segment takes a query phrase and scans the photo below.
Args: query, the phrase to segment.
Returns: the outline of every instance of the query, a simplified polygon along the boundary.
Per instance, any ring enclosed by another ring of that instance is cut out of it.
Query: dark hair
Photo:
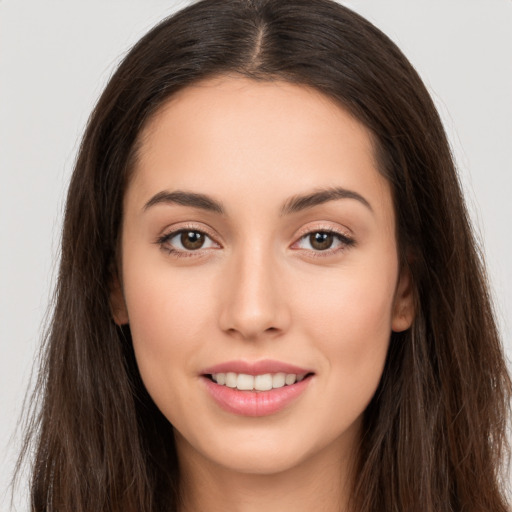
[[[200,0],[160,23],[134,46],[111,79],[88,122],[69,189],[63,229],[61,262],[53,318],[43,347],[44,355],[38,384],[42,401],[27,435],[25,455],[33,438],[36,444],[31,489],[33,511],[174,511],[179,503],[179,475],[171,425],[158,410],[142,384],[133,353],[129,328],[115,326],[109,306],[109,287],[115,273],[123,198],[136,156],[141,129],[171,95],[197,81],[220,74],[236,74],[264,81],[282,80],[314,88],[339,103],[372,132],[379,169],[391,184],[397,221],[397,237],[402,264],[409,266],[415,290],[416,317],[410,330],[393,334],[381,383],[366,412],[352,499],[353,511],[506,511],[507,505],[500,471],[507,449],[506,433],[512,389],[494,319],[480,253],[472,234],[449,147],[439,116],[420,78],[398,48],[368,21],[331,0]]]

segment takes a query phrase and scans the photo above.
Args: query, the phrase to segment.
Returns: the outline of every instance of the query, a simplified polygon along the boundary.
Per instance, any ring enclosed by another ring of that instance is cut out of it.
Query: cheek
[[[395,277],[393,272],[366,271],[365,269],[352,269],[337,275],[331,275],[322,282],[317,280],[313,291],[306,286],[296,290],[295,296],[300,297],[295,305],[301,309],[301,317],[305,320],[304,324],[311,326],[313,332],[323,333],[322,339],[333,341],[339,339],[361,347],[376,344],[379,333],[389,334],[391,330],[391,325],[395,284]]]
[[[325,382],[334,401],[343,404],[353,412],[348,417],[356,416],[362,412],[372,397],[379,383],[386,358],[391,332],[391,322],[394,287],[393,272],[379,275],[375,272],[354,273],[339,280],[331,280],[320,293],[310,294],[307,300],[307,307],[303,309],[304,326],[310,339],[314,339],[319,351],[323,354],[326,371],[330,376]]]
[[[137,261],[127,262],[126,267],[136,269],[135,272],[125,272],[124,279],[124,290],[131,328],[140,331],[140,338],[145,344],[162,343],[166,346],[172,346],[169,340],[181,340],[183,345],[190,344],[190,338],[195,338],[194,334],[200,331],[202,324],[207,320],[212,300],[212,292],[211,287],[205,285],[205,280],[200,270],[194,269],[187,272],[174,269],[159,257],[156,262]]]
[[[214,301],[209,289],[202,286],[200,279],[191,280],[185,275],[177,273],[168,267],[160,269],[146,265],[133,267],[139,269],[137,274],[125,274],[125,294],[134,349],[141,377],[149,393],[170,421],[175,413],[167,405],[177,403],[178,394],[183,398],[185,378],[196,377],[197,366],[196,362],[205,338],[206,327],[211,321],[212,316],[211,305]],[[139,270],[146,267],[151,267],[146,271]]]

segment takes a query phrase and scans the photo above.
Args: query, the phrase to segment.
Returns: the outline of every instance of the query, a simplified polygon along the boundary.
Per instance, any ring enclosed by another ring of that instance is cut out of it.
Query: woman
[[[134,47],[113,76],[90,119],[68,193],[57,300],[40,381],[43,395],[32,484],[33,510],[254,510],[508,510],[500,478],[511,390],[481,268],[444,131],[424,86],[401,52],[373,26],[345,8],[326,0],[234,1],[201,1],[159,24]]]

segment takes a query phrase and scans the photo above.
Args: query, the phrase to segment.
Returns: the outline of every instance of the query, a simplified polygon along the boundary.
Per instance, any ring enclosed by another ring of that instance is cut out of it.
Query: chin
[[[262,475],[260,476],[280,474],[298,467],[308,458],[307,453],[303,453],[294,446],[281,447],[272,450],[268,450],[260,446],[254,446],[240,450],[235,448],[229,451],[225,451],[217,457],[215,457],[217,464],[229,471],[241,474]]]
[[[177,445],[181,460],[194,453],[193,457],[200,464],[205,464],[233,473],[250,475],[274,475],[291,471],[299,471],[325,459],[325,454],[333,464],[349,457],[357,443],[357,436],[361,422],[356,421],[341,431],[327,429],[322,431],[315,429],[309,431],[304,428],[281,429],[254,427],[236,431],[227,429],[220,436],[218,431],[213,435],[197,439],[186,440],[178,434]]]

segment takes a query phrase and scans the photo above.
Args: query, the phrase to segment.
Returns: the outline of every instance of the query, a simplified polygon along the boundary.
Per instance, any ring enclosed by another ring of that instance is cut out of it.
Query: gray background
[[[187,2],[152,0],[0,0],[0,413],[0,510],[9,510],[7,487],[18,447],[19,430],[16,426],[29,380],[55,275],[64,195],[83,128],[94,103],[119,59],[134,42],[156,22]],[[512,355],[512,238],[511,234],[512,208],[510,199],[512,182],[512,0],[355,0],[344,3],[368,17],[398,44],[418,70],[429,88],[440,111],[449,135],[478,235],[484,246],[501,329],[509,359]],[[14,500],[21,512],[27,510],[25,481]]]

